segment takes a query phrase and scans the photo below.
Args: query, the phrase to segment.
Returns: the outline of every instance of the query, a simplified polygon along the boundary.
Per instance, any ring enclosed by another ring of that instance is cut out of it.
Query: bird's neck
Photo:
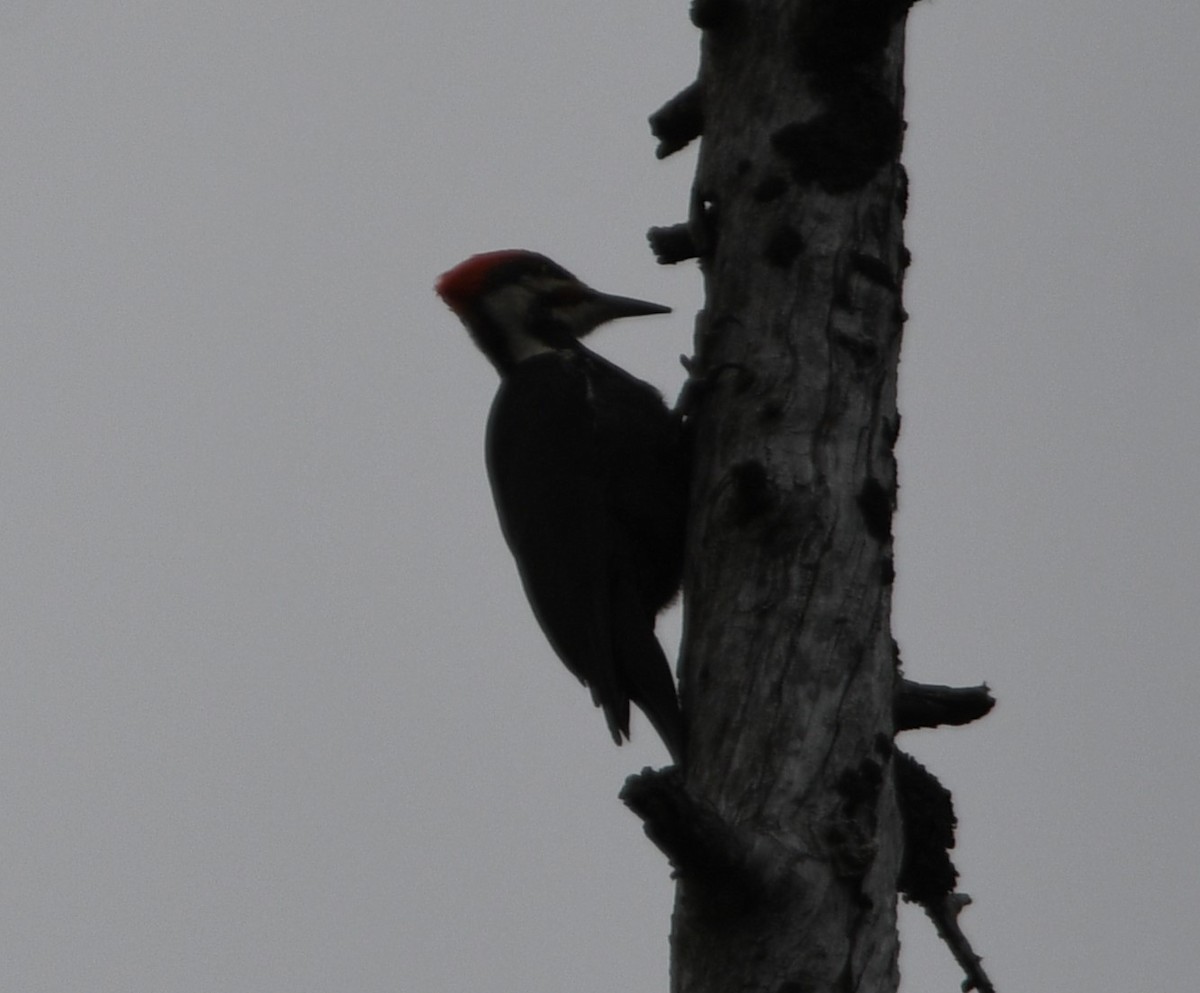
[[[515,365],[539,355],[569,351],[569,347],[560,347],[550,344],[519,326],[502,329],[503,336],[502,345],[509,364]]]

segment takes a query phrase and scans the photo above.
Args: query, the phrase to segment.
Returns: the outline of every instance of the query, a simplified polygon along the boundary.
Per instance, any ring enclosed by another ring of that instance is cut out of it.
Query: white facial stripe
[[[519,332],[506,334],[506,343],[508,350],[514,361],[520,362],[537,355],[553,352],[557,350],[530,336],[523,334]]]
[[[485,305],[495,325],[501,329],[505,336],[505,346],[511,358],[517,363],[534,356],[555,351],[552,347],[525,332],[528,310],[533,297],[529,289],[518,284],[501,287],[489,295]]]

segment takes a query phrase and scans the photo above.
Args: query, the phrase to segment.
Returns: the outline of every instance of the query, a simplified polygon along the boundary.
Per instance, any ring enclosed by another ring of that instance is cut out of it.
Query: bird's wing
[[[545,354],[522,362],[503,381],[489,417],[487,445],[488,472],[502,529],[516,560],[527,597],[547,638],[568,669],[589,686],[595,703],[604,709],[609,728],[618,744],[629,731],[629,696],[617,667],[612,630],[611,559],[615,546],[610,513],[605,503],[605,470],[597,447],[596,428],[587,371],[569,355]]]

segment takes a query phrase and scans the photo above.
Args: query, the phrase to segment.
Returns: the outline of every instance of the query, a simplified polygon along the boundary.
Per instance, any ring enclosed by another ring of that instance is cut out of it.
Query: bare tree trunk
[[[684,794],[715,817],[694,847],[664,842],[680,873],[672,939],[675,993],[883,993],[897,989],[896,884],[902,844],[892,779],[895,652],[890,630],[892,567],[891,517],[895,502],[896,379],[903,314],[905,175],[899,161],[902,133],[904,4],[885,0],[696,0],[692,16],[704,34],[699,80],[655,120],[666,154],[702,128],[704,134],[689,225],[657,240],[660,254],[700,256],[708,299],[697,325],[694,376],[695,453],[681,685],[690,741]]]

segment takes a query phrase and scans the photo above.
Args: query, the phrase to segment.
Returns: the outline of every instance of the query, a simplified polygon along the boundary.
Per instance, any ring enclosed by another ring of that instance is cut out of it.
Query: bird
[[[512,248],[473,255],[439,277],[434,288],[500,375],[500,384],[488,416],[485,449],[487,471],[502,533],[513,555],[527,599],[549,643],[569,671],[590,689],[594,704],[603,710],[612,739],[619,745],[630,737],[630,703],[643,711],[677,763],[684,764],[684,726],[670,665],[655,634],[655,616],[677,596],[683,568],[688,487],[688,462],[682,418],[670,410],[658,390],[582,345],[581,339],[602,324],[620,318],[669,313],[669,306],[595,291],[545,255]]]

